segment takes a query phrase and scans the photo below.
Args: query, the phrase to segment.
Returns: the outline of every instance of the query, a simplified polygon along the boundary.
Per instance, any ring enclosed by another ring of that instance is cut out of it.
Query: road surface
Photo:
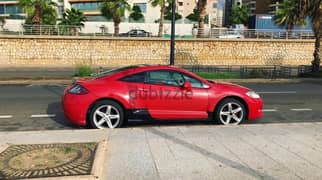
[[[61,85],[39,86],[41,85],[29,85],[27,86],[0,86],[0,131],[29,130],[42,130],[79,129],[80,127],[74,126],[67,121],[61,110],[61,98],[65,86]],[[264,111],[265,117],[248,123],[254,124],[275,123],[310,122],[322,122],[322,84],[314,83],[303,83],[289,84],[271,83],[263,84],[245,83],[241,85],[251,88],[260,94],[265,102]],[[191,125],[200,125],[205,124],[209,125],[210,122],[130,122],[128,126],[132,127],[149,126],[179,126],[188,124]]]

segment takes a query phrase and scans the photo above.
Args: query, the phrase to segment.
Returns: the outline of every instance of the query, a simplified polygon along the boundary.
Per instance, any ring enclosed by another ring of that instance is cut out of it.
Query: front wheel
[[[94,128],[98,129],[113,128],[118,128],[122,126],[124,121],[124,111],[122,107],[117,103],[113,101],[109,100],[104,100],[96,103],[93,107],[90,112],[89,122],[91,127]]]
[[[228,98],[219,103],[219,104],[216,109],[215,114],[215,118],[220,124],[225,125],[237,125],[241,123],[245,120],[246,116],[246,109],[244,105],[244,104],[237,100],[232,98]]]

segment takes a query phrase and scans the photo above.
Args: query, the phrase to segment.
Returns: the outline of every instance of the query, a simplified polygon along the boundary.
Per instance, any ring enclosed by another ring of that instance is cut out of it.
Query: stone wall
[[[87,37],[36,37],[0,36],[0,67],[8,67],[6,66],[14,67],[28,66],[36,67],[40,66],[49,67],[71,67],[80,64],[86,64],[94,66],[116,66],[134,64],[168,64],[170,44],[169,40],[159,39],[115,38],[111,39],[107,38]],[[230,65],[307,65],[311,63],[314,46],[314,41],[310,40],[249,40],[245,39],[237,40],[222,40],[214,39],[212,40],[203,39],[199,40],[177,40],[176,45],[176,64]]]

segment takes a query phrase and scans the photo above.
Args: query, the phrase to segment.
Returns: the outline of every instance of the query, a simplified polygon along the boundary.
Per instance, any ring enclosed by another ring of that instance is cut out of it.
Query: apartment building
[[[10,16],[12,17],[17,16],[15,17],[19,16],[22,16],[23,14],[23,10],[22,8],[18,6],[18,1],[16,0],[0,0],[0,16],[8,17]]]
[[[250,8],[250,13],[251,15],[260,14],[275,14],[275,12],[278,8],[280,4],[281,4],[283,0],[243,0],[243,2],[242,3],[246,5]]]
[[[89,21],[107,21],[101,14],[100,9],[100,5],[103,0],[52,0],[57,3],[57,10],[59,17],[61,17],[65,9],[73,8],[78,9],[82,11]],[[160,19],[160,7],[153,7],[150,2],[150,0],[128,0],[128,2],[132,7],[135,5],[139,6],[145,18],[145,23],[153,23]],[[15,19],[23,19],[25,16],[24,12],[22,8],[18,6],[18,0],[0,0],[0,16],[4,16],[9,17]],[[223,8],[218,8],[218,0],[208,0],[207,7],[207,13],[209,16],[209,24],[217,26],[222,26],[224,21],[224,15]],[[197,0],[177,0],[177,12],[185,17],[192,13],[195,8],[197,4]],[[126,12],[125,22],[127,20],[130,12]]]
[[[209,17],[209,23],[214,25],[217,26],[222,26],[224,22],[223,15],[223,8],[219,8],[218,4],[218,0],[208,0],[207,5],[207,13]],[[177,0],[177,9],[178,13],[184,17],[186,17],[193,12],[197,5],[197,0]]]

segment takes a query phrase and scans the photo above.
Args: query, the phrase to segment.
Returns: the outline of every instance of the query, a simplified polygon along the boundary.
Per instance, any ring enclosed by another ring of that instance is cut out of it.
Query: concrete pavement
[[[163,179],[167,180],[172,179],[322,179],[322,123],[298,123],[293,124],[246,125],[225,127],[212,125],[206,126],[192,126],[125,128],[112,130],[74,130],[52,131],[4,132],[0,132],[0,150],[3,150],[7,143],[13,144],[86,142],[108,140],[108,151],[106,161],[102,165],[107,173],[100,179]]]

